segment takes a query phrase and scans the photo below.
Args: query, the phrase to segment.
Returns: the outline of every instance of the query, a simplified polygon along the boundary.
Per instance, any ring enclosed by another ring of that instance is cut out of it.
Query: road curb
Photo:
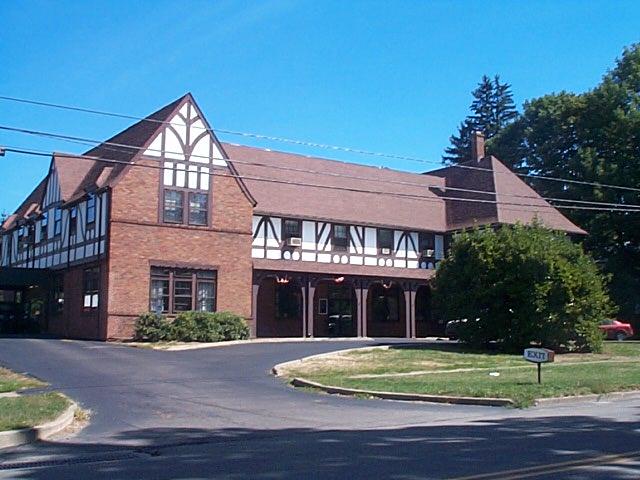
[[[636,397],[640,398],[640,390],[631,390],[629,391],[613,392],[601,394],[593,394],[570,396],[546,398],[535,399],[535,406],[544,406],[557,405],[570,404],[588,401],[599,402],[610,400],[616,400]]]
[[[296,377],[291,380],[291,385],[298,387],[304,387],[317,389],[327,393],[354,396],[364,395],[382,399],[419,402],[441,403],[483,406],[508,407],[512,407],[516,404],[510,399],[498,398],[482,398],[432,395],[364,390],[323,385],[303,378]]]
[[[0,432],[0,449],[5,448],[18,446],[45,439],[61,431],[73,422],[78,405],[72,401],[65,411],[55,419],[49,422],[33,427],[15,430]]]

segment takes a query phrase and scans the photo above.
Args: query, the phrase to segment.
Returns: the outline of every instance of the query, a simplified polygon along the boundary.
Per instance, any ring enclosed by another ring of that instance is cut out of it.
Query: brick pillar
[[[307,337],[307,314],[308,316],[307,307],[307,289],[303,286],[301,286],[302,293],[302,335],[303,339]],[[304,283],[300,282],[301,285]]]
[[[357,284],[354,284],[355,289],[356,293],[357,305],[356,319],[357,325],[357,337],[362,337],[362,287],[362,283],[358,281]]]
[[[411,319],[411,338],[417,338],[416,315],[415,316],[416,311],[415,308],[416,304],[417,286],[412,284],[410,288],[410,297]]]

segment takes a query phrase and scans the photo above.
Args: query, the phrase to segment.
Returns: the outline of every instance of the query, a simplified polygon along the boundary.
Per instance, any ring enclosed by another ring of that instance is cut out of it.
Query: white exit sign
[[[548,363],[554,361],[555,352],[553,350],[541,348],[529,348],[524,350],[524,359],[530,362],[537,363]]]

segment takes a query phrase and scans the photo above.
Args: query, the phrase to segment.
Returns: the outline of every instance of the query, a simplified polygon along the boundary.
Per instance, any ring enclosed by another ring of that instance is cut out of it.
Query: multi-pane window
[[[54,233],[53,231],[54,236],[60,236],[62,232],[62,210],[59,208],[55,208],[54,213]]]
[[[163,216],[164,222],[171,223],[183,223],[184,195],[182,191],[166,190],[164,192],[164,211]]]
[[[95,224],[96,216],[96,198],[94,194],[89,194],[86,203],[86,221],[88,229]]]
[[[69,214],[69,235],[76,235],[77,231],[77,207],[72,207]]]
[[[394,246],[394,231],[389,229],[377,229],[377,240],[378,248],[381,253],[392,253]],[[385,252],[382,251],[385,250]]]
[[[151,267],[150,311],[172,314],[184,311],[215,311],[216,289],[216,273],[212,271],[175,269],[160,267]]]
[[[83,275],[83,308],[86,310],[97,308],[99,303],[99,288],[100,284],[99,277],[99,267],[93,267],[84,270]]]
[[[332,245],[334,250],[345,251],[348,246],[348,227],[345,225],[333,225],[332,236]]]
[[[207,225],[208,207],[208,194],[191,192],[189,194],[189,224],[194,225]]]
[[[285,219],[283,223],[283,240],[287,240],[291,238],[301,238],[301,221],[293,219]]]
[[[41,219],[40,224],[40,240],[42,241],[47,240],[48,236],[48,212],[44,212]]]

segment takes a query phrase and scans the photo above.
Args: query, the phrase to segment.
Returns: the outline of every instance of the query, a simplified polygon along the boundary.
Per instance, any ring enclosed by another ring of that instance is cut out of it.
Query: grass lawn
[[[471,351],[460,345],[452,344],[400,347],[385,349],[365,349],[312,359],[286,368],[284,375],[288,377],[301,377],[327,385],[378,391],[384,391],[482,397],[510,398],[520,407],[530,406],[536,398],[555,397],[640,389],[640,342],[606,342],[603,354],[574,354],[556,355],[555,363],[542,365],[542,385],[537,384],[536,366],[524,360],[521,355],[510,355]]]
[[[44,384],[36,379],[15,373],[7,369],[0,367],[0,393],[11,392],[26,388],[43,386]]]
[[[24,428],[41,424],[54,419],[62,413],[70,404],[69,400],[59,393],[48,393],[39,395],[0,398],[0,431]]]

